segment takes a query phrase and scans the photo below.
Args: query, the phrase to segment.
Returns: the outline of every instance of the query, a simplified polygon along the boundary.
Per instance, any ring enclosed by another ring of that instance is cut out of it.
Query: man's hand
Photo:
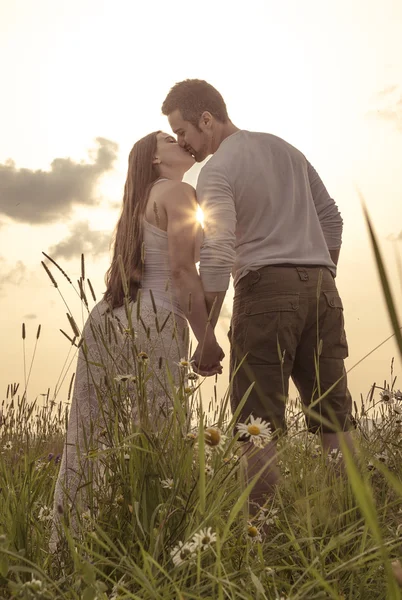
[[[222,366],[220,362],[224,357],[225,355],[222,349],[216,341],[207,342],[198,345],[196,350],[192,357],[193,362],[192,367],[194,371],[202,376],[210,376],[222,373]]]

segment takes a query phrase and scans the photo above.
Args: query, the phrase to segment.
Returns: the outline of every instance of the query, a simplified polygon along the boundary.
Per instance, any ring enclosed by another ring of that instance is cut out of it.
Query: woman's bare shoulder
[[[187,183],[175,180],[167,180],[159,184],[154,186],[151,192],[161,198],[166,197],[170,197],[185,196],[190,198],[195,197],[196,193],[194,187]]]

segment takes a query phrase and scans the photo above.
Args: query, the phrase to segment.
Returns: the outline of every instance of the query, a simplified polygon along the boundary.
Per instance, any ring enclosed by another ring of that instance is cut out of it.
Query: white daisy
[[[207,529],[202,529],[197,533],[193,536],[193,547],[198,549],[203,550],[207,549],[212,543],[215,543],[217,538],[216,533],[212,532],[212,528],[208,527]]]
[[[192,543],[184,543],[180,541],[177,546],[176,546],[171,550],[170,554],[172,558],[173,562],[175,566],[179,566],[186,562],[191,561],[194,556],[194,549]]]
[[[12,449],[12,445],[13,446],[11,441],[9,441],[2,447],[6,450],[8,450]]]
[[[205,431],[205,443],[210,447],[219,450],[223,450],[223,446],[227,439],[227,436],[223,434],[218,428],[212,427],[208,427]]]
[[[247,537],[254,543],[263,541],[262,540],[261,534],[260,532],[256,526],[249,523],[246,530]]]
[[[342,452],[340,449],[334,448],[330,450],[330,451],[328,454],[328,458],[329,462],[337,462],[342,459]]]
[[[40,508],[39,514],[38,512],[38,520],[42,522],[46,522],[47,521],[52,520],[53,516],[51,508],[45,505]]]
[[[394,394],[395,399],[398,401],[402,401],[402,392],[398,389]]]
[[[212,477],[214,474],[214,470],[209,464],[205,465],[205,472],[207,475]]]
[[[242,436],[248,436],[250,439],[256,446],[261,447],[265,445],[271,438],[271,430],[270,425],[259,417],[256,420],[251,414],[250,418],[250,422],[248,424],[244,423],[237,424],[237,428]]]
[[[173,489],[174,485],[174,483],[173,479],[169,478],[170,479],[161,480],[160,478],[160,481],[162,488],[169,489]]]
[[[185,358],[181,358],[177,364],[180,368],[185,369],[187,369],[191,367],[191,365],[194,361],[189,360]]]

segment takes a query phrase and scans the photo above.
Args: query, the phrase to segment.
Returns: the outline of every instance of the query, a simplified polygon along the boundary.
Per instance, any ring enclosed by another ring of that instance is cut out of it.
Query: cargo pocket
[[[255,298],[249,301],[245,308],[245,318],[248,322],[247,332],[244,349],[249,355],[249,364],[259,364],[276,365],[280,364],[280,354],[286,349],[286,359],[292,359],[296,351],[295,342],[298,335],[300,317],[299,312],[299,293],[284,293],[270,296]]]
[[[348,355],[348,347],[345,330],[344,323],[343,304],[338,292],[335,290],[327,292],[322,292],[325,299],[325,312],[323,322],[323,326],[319,334],[322,344],[321,356],[327,358],[332,358],[345,359]]]

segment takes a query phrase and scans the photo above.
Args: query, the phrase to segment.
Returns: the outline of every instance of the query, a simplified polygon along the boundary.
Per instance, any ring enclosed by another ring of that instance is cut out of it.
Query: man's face
[[[199,129],[189,122],[184,120],[179,110],[177,109],[168,116],[169,123],[173,131],[177,136],[177,140],[180,146],[189,152],[197,162],[201,162],[211,153],[211,145],[212,133],[208,127],[203,127],[201,120],[200,121],[200,129]]]

